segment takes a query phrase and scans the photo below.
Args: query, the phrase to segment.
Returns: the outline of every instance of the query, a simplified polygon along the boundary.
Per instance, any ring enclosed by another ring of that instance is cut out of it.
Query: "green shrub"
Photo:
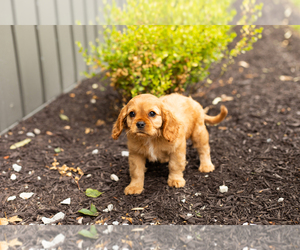
[[[224,69],[235,56],[248,50],[252,49],[252,45],[260,36],[262,29],[256,29],[255,26],[245,26],[241,27],[241,32],[233,49],[228,50],[228,44],[232,42],[236,35],[231,26],[225,25],[128,25],[122,32],[114,26],[104,28],[104,42],[100,44],[99,39],[96,45],[92,44],[89,52],[78,43],[77,44],[88,66],[95,68],[100,67],[107,75],[111,80],[111,85],[123,96],[125,101],[141,93],[150,93],[159,96],[173,92],[183,92],[188,84],[192,84],[204,80],[209,74],[209,69],[213,63],[222,61]],[[127,25],[131,19],[134,8],[134,6],[129,7],[122,15],[114,12],[114,4],[111,11],[111,18],[115,16],[124,18],[127,17]],[[144,22],[140,21],[142,23],[147,23],[147,15],[145,14]],[[228,21],[230,17],[224,16],[225,20]],[[218,1],[212,1],[216,7]],[[114,24],[119,20],[116,20],[109,22]],[[158,3],[158,0],[153,0],[152,2]],[[128,0],[129,5],[133,1]],[[152,13],[148,13],[150,19]],[[137,15],[138,19],[143,17]],[[177,0],[180,4],[182,0]],[[161,12],[164,8],[162,4]]]

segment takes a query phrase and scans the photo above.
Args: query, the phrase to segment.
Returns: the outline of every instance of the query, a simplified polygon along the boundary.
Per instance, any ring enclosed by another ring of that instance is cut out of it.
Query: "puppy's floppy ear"
[[[179,125],[177,120],[176,119],[169,110],[162,108],[162,116],[163,120],[162,133],[163,137],[170,142],[172,142],[177,138],[179,129]]]
[[[128,107],[124,106],[121,111],[116,122],[115,123],[113,127],[112,134],[112,138],[115,140],[117,140],[121,133],[122,133],[123,129],[127,127],[126,120],[125,120],[127,116],[126,112],[127,108]]]

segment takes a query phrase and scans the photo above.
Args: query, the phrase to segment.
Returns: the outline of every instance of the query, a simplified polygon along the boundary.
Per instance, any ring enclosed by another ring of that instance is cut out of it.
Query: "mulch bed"
[[[212,162],[217,166],[214,172],[207,174],[198,172],[199,158],[190,141],[187,148],[187,165],[184,175],[186,186],[180,189],[170,188],[167,184],[168,169],[166,164],[148,163],[145,179],[145,189],[141,195],[125,196],[124,189],[130,182],[127,158],[120,153],[127,150],[125,133],[115,142],[111,137],[112,124],[116,119],[120,105],[117,101],[117,94],[105,84],[108,80],[90,79],[84,81],[70,93],[62,95],[41,111],[18,125],[0,138],[0,218],[17,216],[23,220],[11,224],[42,224],[41,217],[50,217],[59,212],[66,213],[65,218],[59,223],[66,225],[77,225],[79,216],[84,217],[82,223],[104,223],[111,224],[115,221],[137,225],[146,224],[211,224],[236,225],[251,223],[260,225],[279,224],[291,225],[299,223],[300,219],[300,101],[300,40],[295,33],[286,43],[284,36],[289,27],[265,27],[262,39],[255,44],[253,50],[237,58],[236,63],[222,76],[212,75],[211,79],[216,79],[209,88],[201,88],[193,97],[205,107],[210,106],[209,114],[214,115],[219,112],[220,103],[215,106],[211,104],[214,99],[222,94],[235,97],[232,101],[224,102],[229,111],[227,119],[217,126],[209,126]],[[69,167],[79,168],[85,173],[78,182],[74,179],[78,174],[73,171],[73,177],[63,176],[56,170],[50,168],[59,163],[58,167],[65,164]],[[11,145],[26,138],[26,133],[33,132],[37,127],[42,133],[35,136],[29,144],[14,150],[9,149]],[[84,216],[77,212],[83,208],[89,208],[92,202],[100,213],[98,217]],[[89,187],[104,193],[97,198],[88,198],[84,192]],[[18,196],[23,192],[34,192],[33,196],[25,201]],[[16,163],[22,166],[21,172],[15,172],[11,166]],[[223,184],[228,186],[228,193],[220,193],[219,188]],[[71,204],[67,206],[59,203],[67,198],[71,198]],[[239,60],[247,62],[249,67],[245,68],[238,65]],[[109,204],[113,204],[113,210],[107,213],[103,211]],[[64,121],[60,117],[61,112],[69,117],[69,121]],[[118,182],[110,179],[111,174],[116,174],[119,178]],[[17,198],[11,202],[6,199],[14,194]],[[59,147],[64,151],[57,153],[53,150]],[[13,173],[17,176],[16,180],[9,179]],[[97,90],[92,87],[93,83],[99,84]],[[101,119],[105,124],[95,124]],[[278,202],[278,198],[284,198],[283,202]],[[98,148],[98,154],[91,153]],[[135,211],[136,207],[145,209]],[[90,103],[94,97],[96,103]]]

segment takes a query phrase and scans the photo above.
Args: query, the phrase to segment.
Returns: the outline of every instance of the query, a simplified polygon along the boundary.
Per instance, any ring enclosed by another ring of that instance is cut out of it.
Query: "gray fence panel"
[[[15,55],[13,38],[11,28],[10,26],[0,26],[0,81],[0,113],[0,131],[2,131],[22,118],[22,110],[19,85],[18,84],[18,73],[16,59]]]
[[[81,80],[85,77],[80,73],[87,70],[87,68],[82,56],[83,55],[78,52],[78,48],[76,44],[74,49],[76,64],[77,76],[77,80]],[[74,43],[77,41],[81,42],[81,43],[85,49],[87,47],[86,43],[84,26],[78,25],[80,26],[72,26],[73,30],[74,38]]]
[[[86,7],[83,1],[81,0],[72,0],[73,6],[74,19],[74,23],[77,24],[86,25]]]
[[[96,0],[97,10],[96,14],[96,18],[97,24],[104,24],[105,19],[104,16],[104,9],[103,0]]]
[[[16,24],[21,25],[36,25],[37,23],[37,16],[36,9],[35,0],[10,0],[15,2],[14,3],[16,16]]]
[[[56,0],[57,6],[58,24],[61,25],[71,25],[73,24],[72,13],[71,2],[69,2],[73,0]]]
[[[14,24],[13,15],[11,0],[1,0],[0,3],[0,24],[3,25],[12,25]]]
[[[55,4],[54,0],[37,0],[39,24],[44,25],[52,25],[57,24],[56,12],[55,8]]]
[[[76,68],[73,47],[74,49],[74,42],[72,39],[72,26],[59,25],[57,27],[58,41],[60,54],[61,66],[62,78],[63,90],[69,89],[76,81],[76,75],[75,70]]]
[[[85,2],[86,6],[87,19],[87,23],[88,25],[92,25],[96,24],[96,4],[94,0],[90,0]]]
[[[44,102],[43,96],[42,79],[40,69],[39,53],[38,49],[38,45],[36,37],[36,26],[15,26],[17,51],[19,61],[20,71],[20,76],[22,85],[24,102],[25,116],[40,106]]]
[[[45,97],[47,101],[53,98],[61,93],[60,74],[60,69],[58,55],[57,45],[56,41],[55,26],[38,26],[40,46],[41,56],[42,68],[45,90]]]

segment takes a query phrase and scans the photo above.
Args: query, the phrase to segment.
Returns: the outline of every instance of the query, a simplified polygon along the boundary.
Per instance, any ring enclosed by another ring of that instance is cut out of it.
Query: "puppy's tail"
[[[205,114],[204,120],[205,118],[205,123],[212,125],[217,124],[224,120],[225,117],[227,116],[228,112],[227,108],[223,105],[221,107],[221,112],[216,116],[210,116]]]

